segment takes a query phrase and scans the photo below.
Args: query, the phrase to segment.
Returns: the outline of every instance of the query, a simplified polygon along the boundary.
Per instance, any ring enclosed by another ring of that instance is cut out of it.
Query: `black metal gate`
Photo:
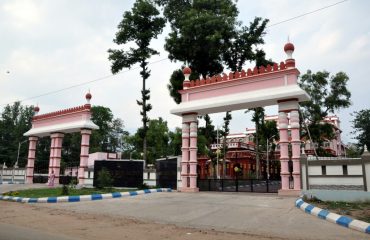
[[[248,192],[269,193],[277,193],[280,188],[281,180],[270,180],[248,179],[198,179],[198,186],[200,191],[212,191],[235,192]]]
[[[173,157],[175,158],[158,159],[156,163],[156,176],[157,176],[156,180],[156,184],[158,187],[167,188],[177,189],[177,157]]]

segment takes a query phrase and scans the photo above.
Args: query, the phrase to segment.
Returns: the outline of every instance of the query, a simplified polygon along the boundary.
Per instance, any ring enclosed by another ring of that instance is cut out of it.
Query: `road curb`
[[[354,219],[344,216],[329,212],[329,211],[314,206],[303,201],[302,198],[298,198],[295,203],[296,207],[301,209],[302,210],[307,213],[318,217],[318,218],[326,220],[330,222],[335,223],[344,227],[350,228],[359,231],[370,234],[370,224],[366,222]]]
[[[0,195],[0,200],[5,200],[17,202],[28,203],[49,203],[70,202],[93,201],[107,199],[126,197],[146,194],[160,192],[172,192],[172,189],[168,188],[159,188],[157,189],[148,189],[136,191],[126,192],[117,192],[102,194],[83,195],[71,196],[54,197],[34,198],[28,198],[8,196]]]

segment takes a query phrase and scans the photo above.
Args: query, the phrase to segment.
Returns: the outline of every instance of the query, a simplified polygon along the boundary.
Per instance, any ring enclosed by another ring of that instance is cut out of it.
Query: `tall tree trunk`
[[[226,143],[227,145],[226,140],[226,135],[223,139],[223,171],[222,175],[224,179],[226,176]]]
[[[142,117],[143,127],[143,159],[146,165],[147,157],[147,136],[146,138],[147,130],[147,126],[146,101],[146,80],[145,76],[143,76],[143,80],[142,95],[142,113],[143,119]],[[146,72],[145,65],[147,64],[143,64],[142,67],[144,73]]]
[[[259,150],[259,139],[258,134],[259,128],[259,124],[260,123],[256,122],[256,178],[259,179],[259,167],[260,163]]]

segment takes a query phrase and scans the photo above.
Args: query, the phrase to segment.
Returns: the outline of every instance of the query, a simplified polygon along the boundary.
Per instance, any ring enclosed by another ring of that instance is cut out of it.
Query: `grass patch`
[[[52,197],[65,196],[67,195],[62,195],[62,187],[59,187],[55,188],[48,188],[32,189],[22,190],[11,192],[5,193],[2,195],[7,195],[17,197],[37,198],[48,197]],[[80,195],[102,194],[106,193],[119,192],[135,191],[137,189],[128,189],[106,188],[101,189],[93,188],[87,188],[75,189],[71,188],[70,190],[69,188],[69,195],[67,196]]]
[[[305,199],[306,202],[311,204],[317,207],[328,210],[331,212],[347,216],[351,218],[363,221],[370,223],[370,201],[362,202],[353,202],[331,201],[322,201],[318,199]]]

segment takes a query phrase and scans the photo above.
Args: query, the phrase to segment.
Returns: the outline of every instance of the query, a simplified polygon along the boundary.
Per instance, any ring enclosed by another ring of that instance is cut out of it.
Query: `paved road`
[[[110,216],[124,216],[159,223],[169,223],[181,226],[208,229],[213,229],[223,231],[245,233],[267,237],[275,237],[291,239],[369,239],[369,235],[349,229],[348,229],[307,214],[294,207],[295,198],[282,198],[274,194],[228,193],[213,193],[207,192],[195,193],[157,193],[126,198],[77,203],[73,203],[45,204],[44,206],[50,208],[54,208],[83,213],[87,213],[102,214]]]
[[[41,231],[38,231],[28,228],[12,225],[4,223],[0,223],[0,240],[36,240],[34,239],[41,240],[51,240],[49,239],[58,240],[74,240],[74,239],[67,237],[62,236],[59,234],[60,235],[46,233]]]
[[[369,235],[336,225],[305,213],[294,206],[295,198],[285,198],[279,197],[275,194],[235,193],[204,192],[196,193],[183,193],[174,192],[170,193],[156,193],[125,198],[86,202],[74,203],[42,204],[36,206],[47,209],[59,209],[67,212],[97,214],[101,216],[126,217],[157,223],[172,224],[179,226],[206,229],[213,229],[221,231],[244,233],[265,237],[292,239],[369,239]],[[0,192],[30,187],[26,185],[1,185]],[[45,187],[41,184],[31,186],[35,188]]]

